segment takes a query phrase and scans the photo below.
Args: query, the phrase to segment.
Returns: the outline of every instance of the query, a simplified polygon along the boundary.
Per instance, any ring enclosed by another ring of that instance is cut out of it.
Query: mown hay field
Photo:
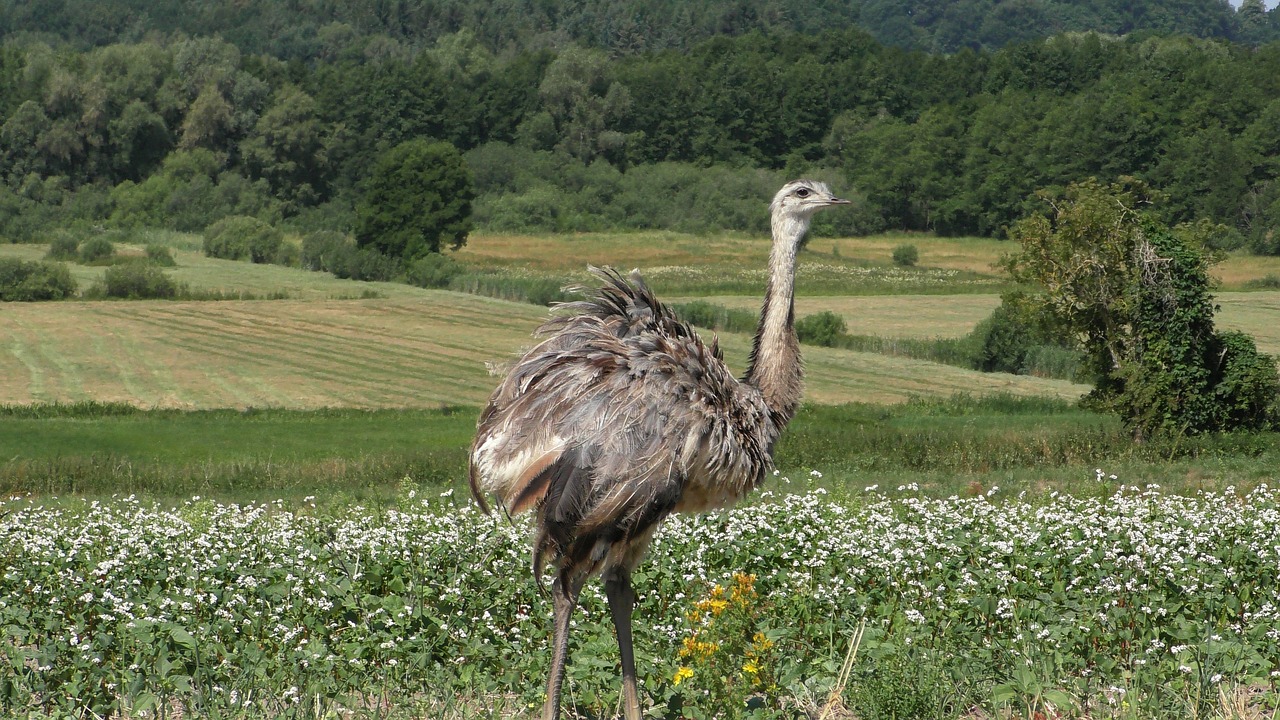
[[[505,362],[536,340],[530,334],[547,313],[539,307],[441,291],[419,291],[417,298],[357,300],[178,302],[157,301],[40,303],[7,306],[0,334],[0,398],[6,403],[105,401],[160,408],[279,407],[434,407],[446,404],[479,405],[496,383],[486,364]],[[847,402],[901,402],[911,397],[990,392],[1075,398],[1086,390],[1078,384],[1030,377],[980,373],[919,361],[824,348],[806,348],[808,401],[831,404]],[[743,369],[750,342],[746,336],[728,334],[721,339],[732,367]]]
[[[6,403],[116,401],[161,408],[272,407],[426,407],[481,403],[493,385],[486,364],[502,363],[535,340],[530,333],[547,314],[543,308],[449,292],[421,290],[403,284],[356,282],[292,268],[214,260],[180,249],[172,276],[198,290],[254,297],[286,296],[286,300],[202,302],[69,302],[6,306],[0,337],[0,400]],[[827,404],[850,402],[898,403],[913,396],[944,396],[957,392],[1078,397],[1086,387],[1037,378],[975,373],[927,362],[833,349],[806,348],[808,401]],[[851,334],[898,338],[958,337],[968,332],[1000,302],[994,294],[801,296],[796,301],[800,316],[830,309],[844,317]],[[494,258],[526,262],[514,249],[540,243],[556,251],[537,254],[560,268],[608,258],[590,256],[595,243],[634,262],[726,261],[751,256],[756,239],[728,237],[706,240],[706,253],[678,249],[691,238],[667,233],[632,237],[628,245],[611,236],[564,236],[528,239],[506,236],[478,238],[472,243]],[[1251,333],[1265,352],[1280,353],[1280,292],[1219,292],[1221,326]],[[744,368],[749,338],[725,334],[721,339],[733,368]],[[761,299],[749,294],[703,298],[729,307],[755,310]],[[655,276],[715,271],[705,266],[668,264],[647,268]],[[0,246],[0,254],[33,259],[43,255],[44,246]],[[104,268],[70,265],[83,287],[96,281]],[[957,251],[956,242],[930,239],[938,256]],[[864,247],[893,246],[892,239],[854,239]],[[993,241],[976,245],[977,255],[992,254]]]

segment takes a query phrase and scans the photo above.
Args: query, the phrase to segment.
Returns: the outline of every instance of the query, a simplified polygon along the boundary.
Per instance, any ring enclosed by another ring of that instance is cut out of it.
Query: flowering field
[[[640,597],[635,624],[643,697],[670,717],[787,717],[824,705],[857,627],[864,631],[841,702],[859,717],[1215,717],[1229,705],[1270,711],[1280,671],[1280,491],[1262,487],[1241,498],[1230,492],[1188,498],[1123,487],[1109,497],[1086,500],[1057,495],[1037,503],[992,492],[978,498],[929,500],[907,487],[886,493],[870,487],[863,499],[834,504],[823,492],[762,497],[747,508],[669,521],[635,578]],[[524,716],[541,701],[550,602],[538,594],[528,572],[527,527],[484,516],[450,496],[421,500],[406,482],[398,509],[221,505],[199,498],[169,510],[132,500],[43,506],[16,499],[0,507],[0,654],[0,715],[291,717],[380,714],[428,717]],[[617,655],[602,592],[589,584],[573,633],[566,701],[584,713],[609,715],[617,705]]]

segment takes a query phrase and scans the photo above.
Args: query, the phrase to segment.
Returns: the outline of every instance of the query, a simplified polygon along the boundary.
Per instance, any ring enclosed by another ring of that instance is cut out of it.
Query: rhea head
[[[790,182],[783,186],[775,196],[770,206],[773,234],[775,242],[787,242],[798,245],[808,229],[813,213],[823,208],[838,205],[850,204],[850,201],[836,197],[825,183],[813,180],[799,179]]]

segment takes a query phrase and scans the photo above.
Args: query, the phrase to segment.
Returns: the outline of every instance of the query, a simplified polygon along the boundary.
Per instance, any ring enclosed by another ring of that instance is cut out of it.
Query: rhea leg
[[[626,567],[614,566],[605,572],[603,581],[619,645],[623,679],[624,711],[624,720],[641,720],[641,715],[638,697],[636,674],[632,640],[632,615],[636,597],[631,583],[630,572]]]
[[[558,720],[559,714],[561,689],[568,652],[568,634],[571,615],[578,601],[585,575],[562,572],[557,577],[552,586],[552,594],[554,602],[554,629],[552,663],[547,686],[547,697],[542,716],[543,720]]]

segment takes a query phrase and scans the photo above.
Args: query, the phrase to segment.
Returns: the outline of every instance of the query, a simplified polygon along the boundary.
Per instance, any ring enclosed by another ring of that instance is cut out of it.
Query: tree
[[[474,195],[468,170],[459,151],[449,143],[414,140],[396,146],[378,159],[357,210],[357,242],[360,247],[371,247],[388,256],[408,263],[432,252],[439,252],[442,242],[447,241],[454,250],[464,245],[471,227],[471,203]]]
[[[1006,262],[1014,278],[1043,291],[1027,300],[1048,316],[1052,325],[1081,347],[1098,382],[1087,400],[1094,406],[1118,413],[1139,439],[1158,433],[1195,433],[1243,428],[1264,429],[1276,423],[1280,380],[1273,358],[1258,353],[1252,339],[1237,333],[1217,333],[1207,270],[1210,263],[1194,228],[1169,229],[1142,208],[1156,198],[1145,186],[1135,181],[1106,185],[1091,180],[1070,185],[1060,196],[1042,194],[1051,212],[1026,218],[1013,226],[1012,235],[1020,241],[1023,251]]]
[[[328,151],[325,129],[316,116],[316,105],[313,98],[296,87],[281,88],[274,105],[260,117],[251,136],[240,144],[245,165],[252,177],[267,179],[276,197],[300,205],[311,205],[323,198],[327,189]]]
[[[546,110],[555,121],[560,139],[556,148],[587,162],[599,154],[621,149],[625,143],[625,135],[612,128],[627,112],[631,103],[630,93],[625,86],[610,78],[610,64],[606,53],[570,46],[561,52],[548,68],[539,90]]]

